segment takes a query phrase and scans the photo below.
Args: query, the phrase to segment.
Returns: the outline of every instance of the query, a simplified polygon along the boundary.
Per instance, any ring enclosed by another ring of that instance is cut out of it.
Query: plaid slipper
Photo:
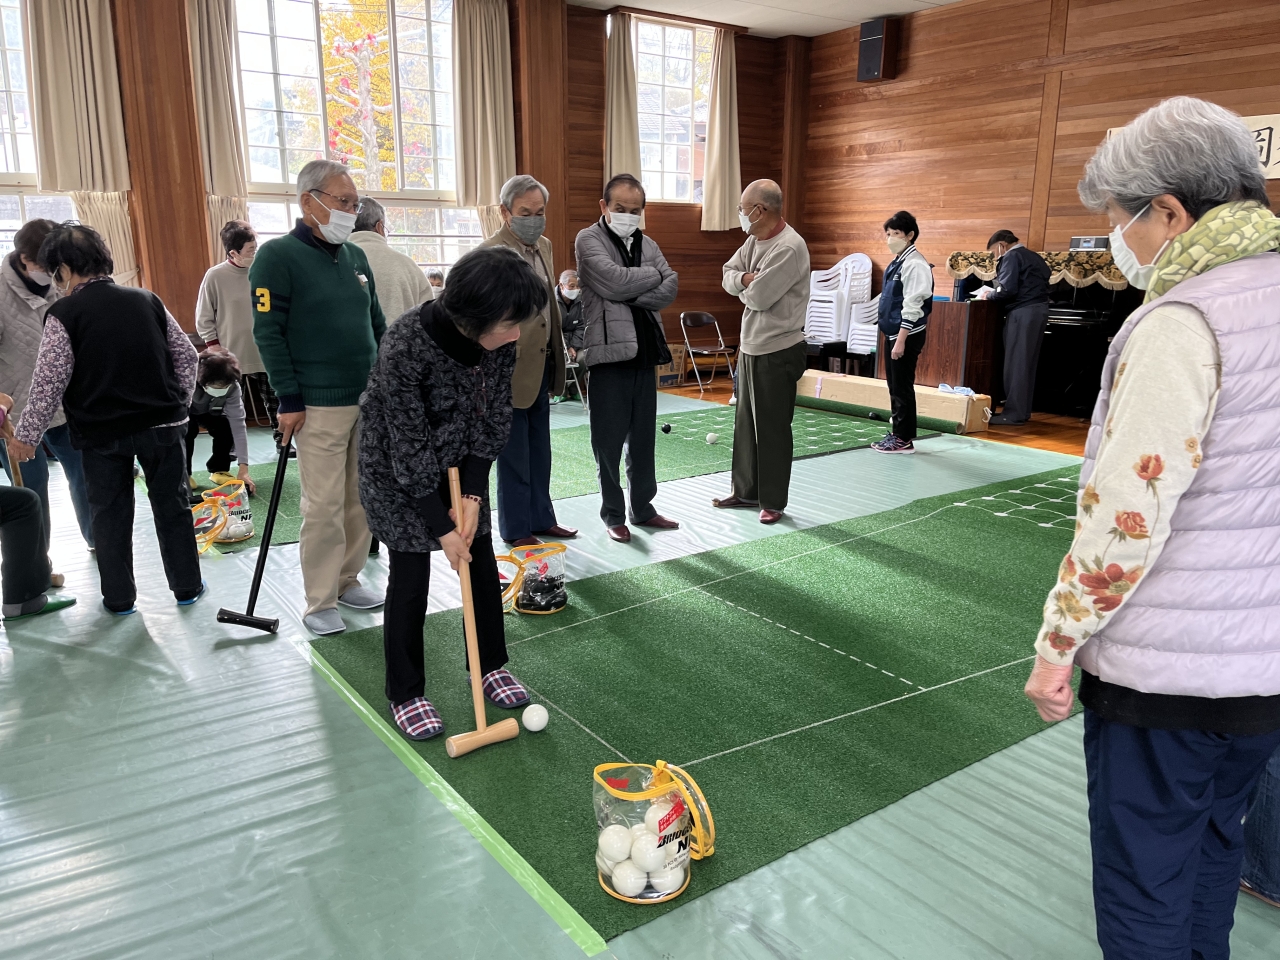
[[[391,704],[391,712],[398,727],[407,738],[417,741],[426,740],[439,735],[444,729],[444,722],[434,707],[426,698],[418,697],[398,706]]]
[[[508,709],[518,708],[528,703],[531,699],[528,691],[517,679],[504,668],[500,668],[485,675],[482,680],[482,688],[487,698],[497,706]]]

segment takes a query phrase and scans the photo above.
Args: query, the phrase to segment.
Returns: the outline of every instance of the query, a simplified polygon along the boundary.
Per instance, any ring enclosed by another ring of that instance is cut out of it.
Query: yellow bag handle
[[[614,763],[598,765],[593,774],[595,781],[614,798],[633,801],[652,800],[668,795],[674,788],[681,794],[693,820],[690,849],[691,858],[697,860],[705,859],[715,852],[715,823],[705,796],[691,776],[681,768],[661,760],[654,765],[635,763]],[[649,789],[634,792],[621,789],[610,784],[605,774],[618,769],[653,770],[653,778]]]

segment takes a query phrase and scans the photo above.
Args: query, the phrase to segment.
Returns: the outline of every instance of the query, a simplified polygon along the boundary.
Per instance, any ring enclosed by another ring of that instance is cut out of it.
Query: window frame
[[[0,186],[7,193],[19,192],[19,188],[38,188],[38,161],[35,142],[34,95],[28,38],[29,27],[27,6],[26,2],[18,2],[16,6],[23,35],[23,44],[20,50],[22,56],[25,90],[18,91],[26,96],[31,119],[32,155],[36,158],[37,169],[32,171],[0,172]],[[0,134],[6,138],[14,151],[15,161],[19,156],[17,141],[18,133],[13,122],[12,98],[14,91],[11,86],[5,86],[4,91],[7,100],[6,111],[11,130]],[[11,83],[6,55],[1,75],[5,83]],[[16,49],[6,46],[2,50]],[[9,5],[12,10],[15,5]]]
[[[70,193],[62,192],[43,192],[36,190],[33,176],[31,185],[32,189],[25,189],[21,186],[7,181],[0,181],[0,196],[16,196],[19,201],[20,225],[15,231],[35,217],[28,215],[27,202],[34,197],[64,197],[71,206],[71,220],[78,220],[79,212]],[[12,251],[12,243],[10,239],[9,244],[9,251],[0,253],[0,258],[8,256],[8,252]]]
[[[247,191],[250,200],[261,197],[266,203],[297,198],[296,182],[289,179],[283,105],[277,47],[275,0],[265,0],[268,13],[272,58],[270,75],[272,79],[278,144],[282,173],[286,179],[282,182],[251,180],[252,168],[243,80],[244,66],[240,58],[240,27],[236,29],[236,89],[239,98],[238,117],[244,136],[244,157]],[[390,65],[397,183],[405,184],[400,88],[396,0],[385,0],[387,6]],[[324,63],[320,0],[310,0],[315,25],[316,73],[319,92],[319,114],[321,126],[321,149],[326,159],[332,159],[328,144],[329,122]],[[382,200],[405,200],[428,204],[457,205],[457,190],[430,190],[401,187],[396,191],[362,190],[360,194]],[[455,109],[451,126],[454,145],[455,179],[457,175],[457,156],[456,89],[448,92]],[[436,60],[430,24],[437,22],[430,17],[431,0],[427,0],[428,12],[426,23],[431,62]],[[455,27],[454,12],[456,8],[451,5],[449,25],[451,38]],[[433,71],[432,128],[440,126],[435,120],[434,75]],[[455,57],[451,48],[448,59],[456,81]]]

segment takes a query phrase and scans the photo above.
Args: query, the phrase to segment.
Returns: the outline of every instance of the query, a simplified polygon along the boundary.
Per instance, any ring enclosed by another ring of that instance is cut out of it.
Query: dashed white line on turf
[[[680,767],[685,768],[735,753],[773,741],[820,727],[886,706],[919,696],[924,693],[931,692],[1033,660],[1036,655],[1032,655],[927,688],[921,688],[916,691],[839,715],[766,737],[695,760],[679,764]]]

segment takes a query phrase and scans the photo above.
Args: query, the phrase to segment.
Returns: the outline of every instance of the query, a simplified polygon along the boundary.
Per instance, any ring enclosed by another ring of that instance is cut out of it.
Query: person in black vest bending
[[[979,288],[978,297],[1001,304],[1006,310],[1004,333],[1005,354],[1003,380],[1005,395],[1003,411],[989,420],[992,425],[1012,425],[1025,423],[1030,419],[1039,354],[1048,317],[1050,269],[1041,256],[1025,247],[1011,231],[1003,230],[994,233],[986,248],[999,260],[994,287]]]
[[[884,363],[891,404],[891,431],[871,447],[878,452],[894,454],[913,454],[917,428],[916,398],[914,390],[916,365],[925,342],[927,322],[932,309],[933,285],[932,267],[915,246],[919,231],[917,220],[908,211],[898,211],[884,225],[886,241],[894,257],[885,270],[879,302],[879,328],[891,350]]]
[[[204,592],[192,519],[188,507],[184,437],[197,366],[197,352],[158,296],[148,291],[114,284],[112,255],[96,230],[83,225],[66,222],[53,231],[40,247],[39,264],[63,295],[48,310],[31,386],[30,399],[17,428],[15,448],[20,460],[29,460],[60,403],[70,426],[72,444],[82,451],[104,606],[115,615],[133,614],[137,592],[133,575],[134,459],[142,465],[168,585],[180,605],[193,604]]]

